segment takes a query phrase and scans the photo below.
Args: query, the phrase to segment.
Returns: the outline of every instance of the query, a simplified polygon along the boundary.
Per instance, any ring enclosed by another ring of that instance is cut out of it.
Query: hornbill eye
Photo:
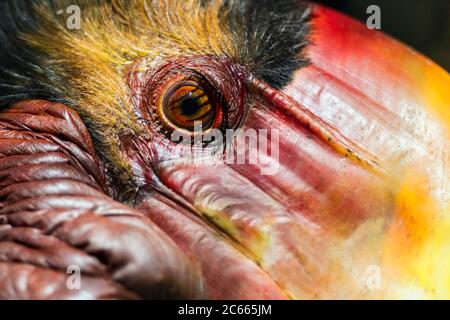
[[[223,109],[217,94],[210,84],[206,80],[194,78],[192,79],[184,79],[175,83],[170,85],[163,96],[158,107],[158,114],[162,121],[164,126],[172,130],[183,129],[191,132],[195,131],[197,123],[201,123],[201,131],[220,127],[223,119]]]

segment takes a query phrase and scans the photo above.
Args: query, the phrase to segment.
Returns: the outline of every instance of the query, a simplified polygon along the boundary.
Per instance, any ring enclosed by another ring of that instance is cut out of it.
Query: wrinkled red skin
[[[0,299],[112,299],[161,298],[198,298],[204,295],[198,272],[186,259],[177,246],[146,217],[137,211],[114,201],[106,195],[104,173],[102,166],[95,153],[89,133],[77,113],[63,105],[36,100],[22,102],[0,113]],[[67,271],[72,264],[81,268],[81,290],[70,290],[66,285],[69,275]]]
[[[144,212],[174,240],[201,268],[209,298],[230,300],[239,299],[275,300],[282,299],[288,299],[286,295],[267,274],[256,265],[253,261],[237,250],[233,244],[225,240],[219,232],[202,220],[189,210],[157,194],[149,198],[141,205],[140,210]]]

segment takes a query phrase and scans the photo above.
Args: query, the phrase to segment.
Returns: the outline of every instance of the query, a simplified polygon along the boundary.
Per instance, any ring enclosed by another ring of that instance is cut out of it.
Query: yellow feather
[[[81,8],[81,30],[68,30],[63,16],[55,18],[48,6],[42,5],[36,8],[42,22],[39,29],[22,36],[30,45],[48,54],[51,58],[48,62],[54,69],[66,76],[67,84],[53,83],[55,87],[61,89],[76,104],[81,115],[97,126],[108,155],[114,163],[129,170],[128,165],[122,157],[118,145],[118,135],[121,130],[126,129],[138,134],[144,130],[140,125],[131,102],[131,93],[126,82],[126,71],[128,66],[139,59],[150,61],[172,57],[205,54],[212,54],[231,57],[235,57],[237,50],[226,27],[225,12],[221,12],[221,0],[214,0],[203,6],[199,0],[174,1],[136,0],[129,1],[119,0],[94,2],[85,0],[56,0],[56,10],[61,9],[65,10],[69,5],[76,4]]]

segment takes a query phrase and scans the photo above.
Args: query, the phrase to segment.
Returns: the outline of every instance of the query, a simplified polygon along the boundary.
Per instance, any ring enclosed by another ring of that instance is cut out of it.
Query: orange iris
[[[169,122],[168,125],[176,129],[183,129],[191,131],[194,131],[195,125],[201,123],[202,130],[207,130],[215,125],[218,114],[218,106],[215,102],[215,99],[208,92],[208,90],[195,81],[191,80],[187,80],[177,84],[167,91],[161,107],[163,118]]]

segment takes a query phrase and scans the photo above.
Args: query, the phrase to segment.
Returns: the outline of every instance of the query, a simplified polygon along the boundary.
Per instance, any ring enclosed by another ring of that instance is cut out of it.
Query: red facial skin
[[[203,287],[197,272],[174,242],[147,218],[136,210],[111,199],[105,179],[105,168],[97,156],[89,132],[76,112],[61,104],[39,100],[23,101],[0,112],[0,299],[81,299],[196,298],[203,297]],[[70,275],[75,275],[76,269],[80,278],[79,285],[71,287]]]

